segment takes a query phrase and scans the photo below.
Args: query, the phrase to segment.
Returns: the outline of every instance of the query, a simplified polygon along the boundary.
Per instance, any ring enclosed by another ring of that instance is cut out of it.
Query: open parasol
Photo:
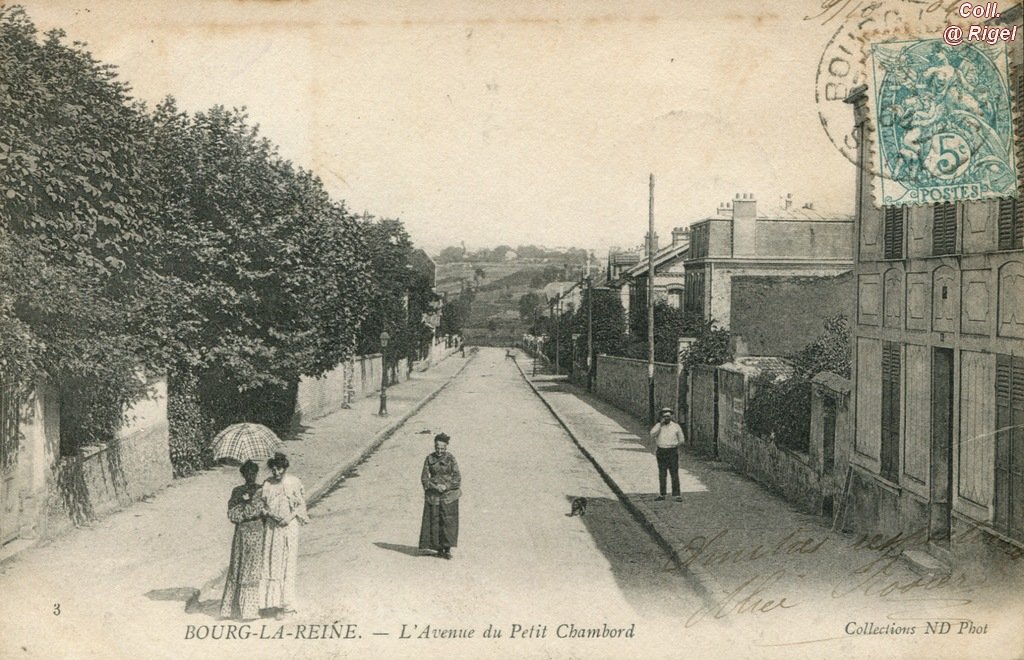
[[[214,437],[212,447],[215,459],[230,459],[243,463],[248,460],[257,461],[271,456],[282,449],[282,442],[273,431],[265,426],[253,423],[236,423],[225,428]]]

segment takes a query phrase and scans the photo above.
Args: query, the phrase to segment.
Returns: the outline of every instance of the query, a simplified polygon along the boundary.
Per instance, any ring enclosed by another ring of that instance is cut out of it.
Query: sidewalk
[[[657,501],[657,472],[648,426],[560,377],[540,374],[527,380],[633,515],[647,528],[691,581],[707,605],[685,624],[694,626],[699,619],[745,617],[781,607],[803,614],[807,624],[829,622],[828,633],[843,635],[832,619],[855,620],[857,616],[884,616],[896,602],[914,603],[916,617],[952,615],[979,620],[998,612],[1000,603],[1015,602],[1007,585],[1017,581],[979,566],[958,568],[947,581],[928,580],[915,574],[899,559],[900,539],[875,539],[870,544],[860,535],[831,532],[829,519],[802,513],[763,486],[731,470],[727,464],[703,459],[685,449],[679,453],[682,502]],[[799,626],[779,629],[779,635],[800,635]],[[942,599],[963,599],[955,611]]]
[[[233,529],[226,519],[227,500],[233,487],[242,482],[237,467],[225,466],[208,470],[192,477],[176,480],[167,488],[87,527],[76,529],[49,542],[32,547],[4,560],[0,570],[0,581],[6,594],[0,615],[9,607],[18,608],[17,594],[59,594],[65,609],[78,605],[97,612],[131,607],[134,599],[194,602],[203,588],[217,582],[226,570]],[[283,443],[291,465],[289,472],[302,480],[309,505],[314,505],[355,466],[464,369],[473,355],[462,358],[455,354],[423,372],[415,372],[409,381],[388,388],[388,417],[377,417],[378,396],[358,399],[352,407],[305,423]],[[266,468],[261,466],[260,479],[266,476]]]

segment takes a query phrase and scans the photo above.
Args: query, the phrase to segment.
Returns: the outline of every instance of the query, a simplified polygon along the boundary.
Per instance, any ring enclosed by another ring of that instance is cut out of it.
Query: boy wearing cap
[[[666,494],[666,473],[671,474],[672,494],[677,503],[682,501],[680,490],[678,449],[685,441],[681,427],[672,420],[673,410],[667,407],[660,410],[660,421],[652,427],[650,434],[656,443],[656,453],[659,475],[659,495],[655,500],[664,501]]]

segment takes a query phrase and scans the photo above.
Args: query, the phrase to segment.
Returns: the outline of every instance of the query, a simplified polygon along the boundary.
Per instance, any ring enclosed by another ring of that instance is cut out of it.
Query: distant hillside
[[[513,259],[499,262],[468,262],[438,263],[436,275],[436,287],[439,292],[456,295],[465,288],[475,291],[470,318],[464,330],[468,342],[480,345],[507,345],[520,339],[528,329],[520,319],[518,303],[522,296],[531,291],[543,296],[543,287],[551,281],[572,281],[582,276],[586,266],[578,264],[553,263],[540,259]]]

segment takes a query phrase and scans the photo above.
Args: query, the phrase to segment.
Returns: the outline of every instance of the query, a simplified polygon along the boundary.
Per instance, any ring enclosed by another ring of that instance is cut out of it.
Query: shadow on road
[[[381,542],[374,542],[374,545],[380,548],[397,552],[410,556],[418,557],[421,556],[431,556],[434,554],[432,553],[414,546]]]
[[[648,534],[644,532],[617,498],[588,497],[586,512],[581,518],[595,545],[607,560],[615,580],[627,601],[641,615],[677,616],[680,611],[700,607],[700,598],[691,588],[686,577]],[[567,509],[571,504],[572,496],[567,496]]]

